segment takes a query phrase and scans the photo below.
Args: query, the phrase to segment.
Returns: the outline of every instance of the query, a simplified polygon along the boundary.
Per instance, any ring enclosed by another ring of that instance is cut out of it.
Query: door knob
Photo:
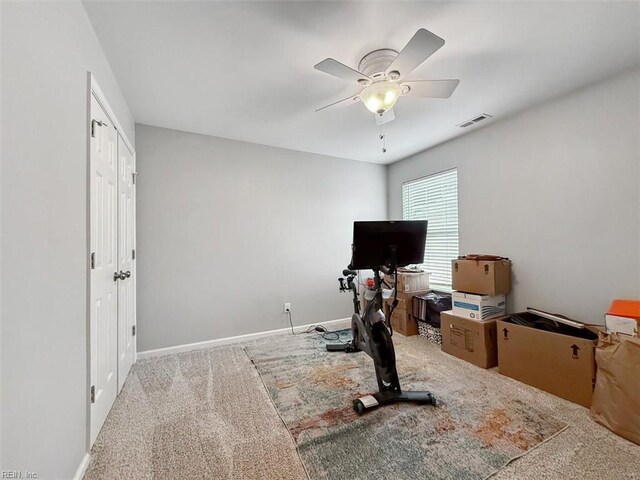
[[[121,280],[125,280],[125,279],[130,277],[131,275],[130,271],[125,272],[121,271],[119,272],[114,272],[114,276],[113,277],[114,281]]]

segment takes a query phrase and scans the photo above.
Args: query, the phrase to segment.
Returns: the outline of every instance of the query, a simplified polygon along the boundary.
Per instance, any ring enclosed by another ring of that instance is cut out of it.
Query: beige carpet
[[[84,478],[124,480],[149,479],[271,479],[295,480],[307,478],[293,442],[272,404],[255,369],[241,347],[231,346],[139,361],[133,368],[92,449],[90,466]]]
[[[95,444],[86,479],[285,479],[307,479],[291,437],[274,408],[255,369],[244,352],[241,344],[139,361],[134,367]],[[511,464],[491,478],[498,479],[640,479],[640,447],[618,437],[591,420],[586,409],[500,375],[495,371],[486,371],[441,352],[438,347],[419,337],[406,338],[395,335],[396,347],[409,355],[428,357],[430,361],[446,364],[453,380],[463,386],[465,378],[478,378],[492,389],[510,388],[523,401],[568,423],[569,428]]]

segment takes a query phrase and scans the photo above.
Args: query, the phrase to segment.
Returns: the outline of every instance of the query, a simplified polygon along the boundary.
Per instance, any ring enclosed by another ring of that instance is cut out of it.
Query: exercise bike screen
[[[412,264],[420,264],[424,262],[425,243],[427,230],[427,221],[372,221],[362,222],[356,221],[354,225],[352,250],[353,254],[350,268],[357,270],[376,268],[382,266],[392,267],[392,253],[395,246],[396,268]]]

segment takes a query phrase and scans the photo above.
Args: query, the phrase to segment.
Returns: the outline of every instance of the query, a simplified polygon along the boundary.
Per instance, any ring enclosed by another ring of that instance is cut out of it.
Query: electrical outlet
[[[292,311],[291,310],[291,303],[284,303],[284,313]]]

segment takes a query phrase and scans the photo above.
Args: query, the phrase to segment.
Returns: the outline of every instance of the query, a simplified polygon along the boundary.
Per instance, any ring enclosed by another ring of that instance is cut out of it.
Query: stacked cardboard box
[[[506,295],[510,288],[510,261],[505,259],[493,260],[458,259],[452,261],[452,275],[454,292],[452,294],[452,311],[441,313],[442,350],[483,368],[495,367],[497,363],[496,320],[504,318],[506,307]]]
[[[510,291],[511,283],[511,264],[510,260],[500,257],[495,257],[499,260],[481,260],[482,256],[477,256],[481,259],[467,258],[463,257],[452,261],[452,269],[453,289],[459,291],[492,296],[502,294],[506,294]]]
[[[399,270],[396,283],[398,292],[397,294],[398,304],[391,314],[391,325],[394,331],[406,336],[418,335],[418,326],[417,322],[412,315],[412,301],[414,296],[423,294],[427,292],[429,287],[429,278],[428,273],[422,272],[403,270]],[[392,296],[387,302],[387,315],[390,310],[393,300]]]
[[[496,327],[496,319],[482,321],[459,317],[450,312],[441,312],[441,326],[442,342],[441,349],[445,352],[467,361],[482,368],[491,368],[497,366]]]
[[[411,269],[398,269],[397,276],[397,286],[398,292],[408,293],[412,292],[425,291],[429,290],[429,274],[423,271]],[[393,281],[393,275],[390,280]]]
[[[471,319],[486,320],[503,316],[506,311],[506,294],[510,292],[511,280],[511,262],[507,259],[488,260],[460,258],[452,261],[452,275],[454,292],[452,294],[453,314]]]
[[[412,301],[414,296],[421,295],[427,292],[425,291],[416,291],[412,292],[400,292],[397,294],[398,304],[391,314],[391,325],[394,331],[396,331],[403,335],[407,336],[418,335],[418,326],[417,322],[412,315]],[[393,301],[393,296],[387,300],[387,307],[390,312]]]

